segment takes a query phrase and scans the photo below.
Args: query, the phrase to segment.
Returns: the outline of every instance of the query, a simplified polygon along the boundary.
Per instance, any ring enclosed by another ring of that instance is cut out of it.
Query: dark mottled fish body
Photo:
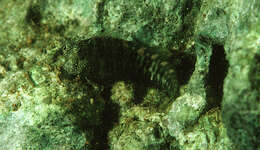
[[[94,37],[89,39],[79,41],[75,43],[77,48],[77,52],[73,51],[73,54],[77,53],[78,57],[77,60],[84,62],[84,69],[80,73],[80,75],[85,76],[90,80],[100,84],[111,84],[117,80],[129,80],[134,82],[145,83],[149,82],[153,83],[160,88],[165,90],[172,96],[176,96],[177,94],[179,84],[177,78],[176,67],[179,63],[176,57],[173,56],[172,53],[154,48],[146,47],[136,42],[132,42],[126,41],[120,39],[108,37]],[[80,63],[76,61],[77,64],[81,64]]]

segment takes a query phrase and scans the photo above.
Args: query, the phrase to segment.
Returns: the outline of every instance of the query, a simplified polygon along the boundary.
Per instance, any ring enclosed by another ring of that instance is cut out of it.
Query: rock
[[[260,6],[260,2],[235,1],[230,9],[235,11],[230,12],[230,20],[229,25],[233,27],[231,31],[230,37],[225,46],[230,66],[225,80],[224,89],[224,98],[222,104],[222,109],[223,123],[227,128],[227,132],[230,138],[239,150],[248,149],[248,150],[259,149],[260,145],[259,138],[260,125],[259,114],[259,78],[259,49],[257,45],[259,42],[259,17],[257,17]],[[237,6],[243,6],[238,8]]]
[[[123,0],[80,0],[74,1],[30,0],[20,1],[0,0],[0,138],[0,149],[109,149],[168,149],[172,150],[181,149],[214,149],[230,150],[259,149],[259,107],[258,103],[259,95],[259,62],[260,58],[259,45],[260,22],[259,15],[260,2],[256,1],[236,0],[178,0],[173,1],[159,0],[142,1],[138,0],[129,1]],[[80,40],[92,39],[95,44],[89,46]],[[136,80],[136,77],[141,77],[148,72],[148,77]],[[87,47],[92,50],[81,50],[77,46]],[[118,46],[116,55],[109,55]],[[117,71],[123,69],[127,70],[125,75]],[[109,70],[106,64],[112,66],[117,69]],[[88,76],[91,66],[93,73]],[[86,53],[94,51],[94,56]],[[121,52],[128,54],[122,57]],[[104,42],[98,42],[105,37]],[[146,47],[150,52],[145,52]],[[153,85],[153,80],[158,83]],[[91,60],[92,65],[87,64]]]

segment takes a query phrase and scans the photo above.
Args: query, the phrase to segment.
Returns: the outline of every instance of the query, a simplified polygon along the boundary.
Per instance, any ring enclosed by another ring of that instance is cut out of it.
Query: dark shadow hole
[[[212,109],[211,108],[220,106],[222,100],[223,94],[223,85],[225,77],[226,77],[229,65],[227,60],[226,59],[226,55],[224,49],[225,48],[221,45],[213,45],[212,55],[211,55],[209,68],[209,72],[207,76],[206,77],[206,95],[208,103],[208,109]]]
[[[177,73],[177,77],[180,84],[181,85],[187,84],[191,76],[195,69],[196,58],[195,55],[184,53],[179,52],[175,54],[174,53],[175,58],[180,60],[179,64],[177,65],[176,70],[178,70]]]
[[[26,22],[32,25],[40,26],[40,22],[42,18],[42,16],[40,12],[40,6],[36,5],[32,6],[30,6],[27,11],[26,17],[25,18]]]
[[[95,128],[94,131],[95,133],[93,142],[95,146],[94,145],[95,149],[100,150],[107,150],[109,149],[108,138],[108,134],[110,130],[112,130],[115,125],[115,124],[119,122],[119,120],[118,120],[120,116],[119,115],[120,106],[117,104],[110,102],[112,101],[107,101],[105,105],[105,106],[102,117],[103,124],[100,126]]]

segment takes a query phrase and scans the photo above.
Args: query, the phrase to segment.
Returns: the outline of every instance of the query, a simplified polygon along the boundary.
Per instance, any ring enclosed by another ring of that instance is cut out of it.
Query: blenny
[[[181,76],[187,75],[181,71],[177,71],[188,63],[189,66],[195,64],[191,61],[186,61],[188,57],[187,57],[182,53],[176,52],[176,53],[156,47],[150,47],[138,42],[131,42],[116,38],[104,36],[99,36],[81,40],[75,40],[66,45],[64,50],[65,60],[64,70],[69,74],[74,75],[78,75],[98,84],[101,84],[105,86],[111,85],[116,81],[130,81],[136,83],[155,86],[167,92],[172,97],[176,97],[178,94],[179,87],[181,83],[180,79],[185,79]]]

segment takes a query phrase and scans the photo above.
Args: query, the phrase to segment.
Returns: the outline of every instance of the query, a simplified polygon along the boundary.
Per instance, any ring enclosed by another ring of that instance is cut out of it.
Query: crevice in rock
[[[212,109],[211,108],[220,106],[222,100],[223,94],[223,86],[225,77],[226,77],[229,65],[228,61],[226,60],[226,56],[225,51],[223,45],[217,45],[217,44],[212,46],[212,54],[210,60],[209,71],[206,77],[206,95],[208,107],[208,109]]]

